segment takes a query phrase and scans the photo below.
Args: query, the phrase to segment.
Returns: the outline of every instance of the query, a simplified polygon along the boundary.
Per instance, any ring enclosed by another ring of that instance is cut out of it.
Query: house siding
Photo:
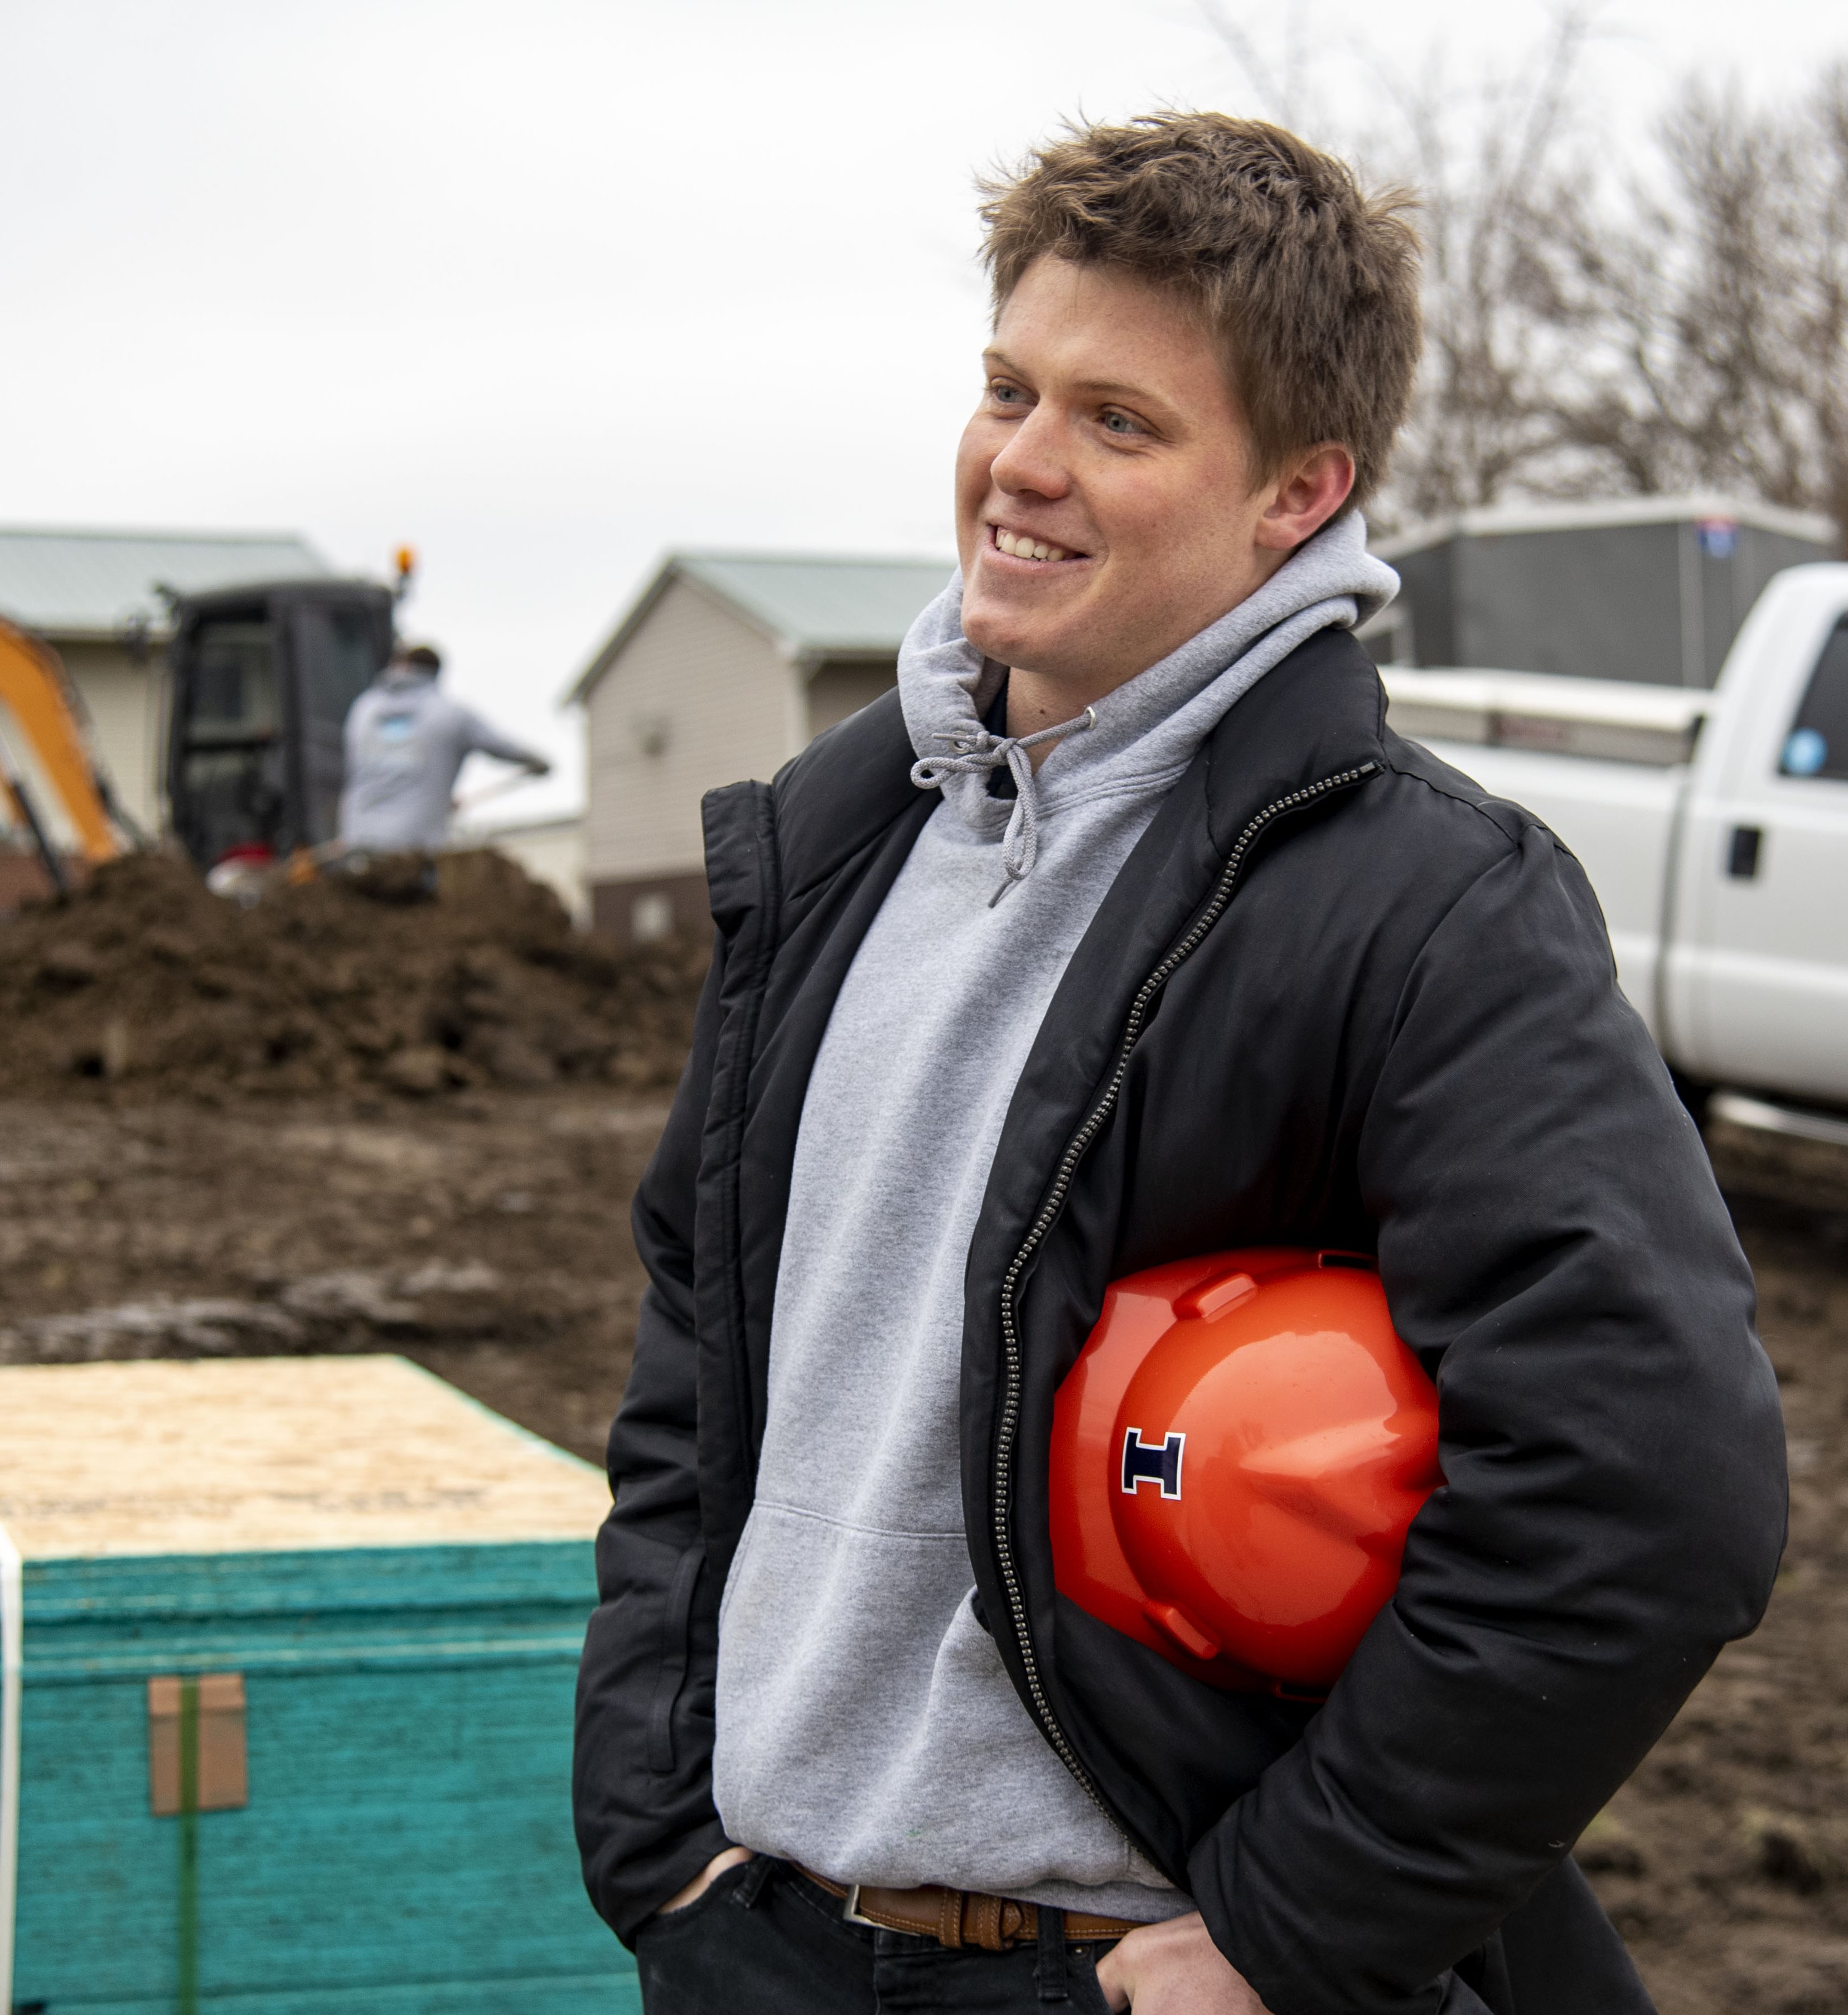
[[[67,672],[88,716],[95,751],[130,816],[147,832],[157,833],[164,824],[164,781],[160,774],[167,681],[164,653],[156,650],[139,663],[123,648],[72,641],[58,645]]]
[[[890,656],[875,659],[837,661],[821,664],[808,681],[806,724],[811,738],[875,700],[896,684],[896,659]]]
[[[800,746],[794,723],[804,713],[791,704],[797,674],[775,645],[682,577],[672,581],[586,699],[589,794],[586,861],[591,886],[698,875],[703,862],[699,803],[706,791],[744,778],[768,778]],[[647,743],[656,734],[663,744],[651,753]]]
[[[581,815],[494,828],[463,828],[454,833],[452,844],[487,846],[515,861],[531,879],[552,889],[580,927],[590,922],[591,903],[584,869],[584,822]]]

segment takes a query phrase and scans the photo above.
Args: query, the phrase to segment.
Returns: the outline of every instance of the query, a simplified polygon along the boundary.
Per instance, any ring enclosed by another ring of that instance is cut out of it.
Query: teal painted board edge
[[[512,1543],[60,1558],[24,1563],[24,1679],[27,1687],[155,1672],[287,1668],[296,1671],[376,1668],[487,1658],[496,1662],[577,1658],[595,1597],[594,1542],[589,1539]]]
[[[513,1600],[574,1600],[587,1584],[594,1589],[594,1533],[550,1539],[373,1546],[56,1557],[25,1562],[27,1609],[34,1622],[63,1622],[92,1612],[124,1618],[141,1614],[244,1616],[368,1608],[436,1608]]]
[[[200,1997],[201,2015],[642,2015],[642,2004],[633,1961],[620,1947],[614,1947],[617,1956],[609,1974],[536,1979],[440,1981],[377,1989],[273,1991]],[[171,1995],[156,1998],[92,1999],[61,1996],[49,2015],[174,2015]]]

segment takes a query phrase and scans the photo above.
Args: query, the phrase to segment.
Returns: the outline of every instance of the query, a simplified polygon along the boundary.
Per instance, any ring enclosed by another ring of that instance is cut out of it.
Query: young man
[[[707,800],[708,866],[718,944],[689,1065],[633,1220],[652,1282],[609,1460],[614,1493],[581,1684],[576,1812],[591,1896],[638,1956],[649,2015],[1106,2006],[1147,2015],[1619,2015],[1648,2000],[1567,1851],[1729,1638],[1752,1627],[1768,1593],[1783,1532],[1781,1441],[1774,1381],[1751,1334],[1752,1287],[1692,1127],[1616,979],[1601,917],[1578,867],[1540,825],[1394,736],[1353,624],[1393,591],[1353,508],[1378,483],[1416,361],[1415,247],[1390,203],[1368,203],[1343,167],[1275,129],[1206,115],[1073,131],[987,207],[997,319],[956,476],[962,572],[907,640],[897,693],[823,736],[779,776]],[[1048,1530],[1052,1401],[1116,1277],[1170,1259],[1270,1244],[1376,1250],[1397,1327],[1438,1382],[1444,1482],[1412,1528],[1397,1593],[1321,1707],[1204,1686],[1058,1595]]]

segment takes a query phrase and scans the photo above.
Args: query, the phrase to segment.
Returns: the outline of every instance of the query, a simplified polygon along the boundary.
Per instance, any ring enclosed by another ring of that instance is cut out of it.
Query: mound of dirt
[[[68,900],[27,909],[0,928],[0,1094],[26,1095],[105,1088],[162,1097],[314,1094],[379,1088],[415,1097],[490,1085],[527,1090],[561,1082],[604,1082],[635,1090],[673,1083],[685,1056],[708,950],[704,943],[677,938],[630,951],[575,931],[558,898],[502,855],[483,850],[443,856],[431,895],[419,862],[380,861],[368,873],[277,889],[247,909],[213,896],[183,863],[149,854],[107,864]]]

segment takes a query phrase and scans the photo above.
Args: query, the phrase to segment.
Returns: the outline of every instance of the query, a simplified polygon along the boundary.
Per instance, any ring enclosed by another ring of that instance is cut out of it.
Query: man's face
[[[965,634],[987,657],[1098,695],[1154,663],[1244,599],[1288,557],[1266,520],[1278,486],[1253,489],[1247,431],[1204,323],[1176,297],[1142,280],[1044,255],[1030,267],[1004,306],[987,353],[983,395],[962,436],[957,462],[957,503]]]

